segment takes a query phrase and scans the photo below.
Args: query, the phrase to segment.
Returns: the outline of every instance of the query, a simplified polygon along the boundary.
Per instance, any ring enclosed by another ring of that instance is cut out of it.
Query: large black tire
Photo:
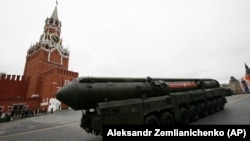
[[[213,102],[213,104],[215,112],[218,112],[220,109],[219,105],[218,100],[214,99]]]
[[[191,105],[189,109],[190,117],[190,121],[197,121],[199,118],[199,112],[198,108],[194,105]]]
[[[207,103],[208,114],[210,114],[214,113],[214,109],[212,101],[209,100]]]
[[[206,102],[201,102],[203,103],[200,103],[199,109],[199,113],[201,117],[204,117],[208,115],[208,111],[207,106],[205,103]]]
[[[224,105],[225,105],[222,99],[220,97],[218,100],[219,109],[222,110],[224,109]]]
[[[189,123],[189,119],[190,115],[189,117],[189,111],[185,108],[181,108],[180,111],[180,124],[188,124]]]
[[[173,115],[169,112],[165,112],[161,114],[163,115],[160,116],[160,124],[164,125],[173,124],[174,124],[175,121]]]
[[[149,125],[156,125],[160,124],[160,121],[159,120],[156,116],[152,115],[148,115],[150,116],[146,116],[144,120],[144,124]]]

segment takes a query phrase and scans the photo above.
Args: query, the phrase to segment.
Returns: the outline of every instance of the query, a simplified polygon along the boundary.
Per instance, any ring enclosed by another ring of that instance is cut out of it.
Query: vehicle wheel
[[[208,114],[210,114],[214,113],[214,110],[212,101],[209,100],[207,103]]]
[[[199,119],[199,113],[198,108],[194,105],[193,105],[189,108],[190,116],[190,121],[195,121]]]
[[[189,123],[189,111],[185,108],[181,108],[180,113],[180,122],[181,124],[185,124]]]
[[[172,114],[168,112],[164,112],[161,116],[160,118],[160,122],[162,125],[173,124],[174,124],[174,118]]]
[[[224,104],[222,99],[220,97],[218,100],[219,109],[222,110],[224,109]]]
[[[152,115],[148,115],[150,116],[146,116],[144,122],[144,124],[151,125],[156,125],[160,124],[159,120],[156,116]]]
[[[215,100],[217,99],[213,100],[213,103],[215,112],[219,111],[219,105],[217,100]]]
[[[201,117],[204,117],[208,115],[207,104],[206,106],[205,102],[202,102],[200,105],[199,109],[199,113]]]

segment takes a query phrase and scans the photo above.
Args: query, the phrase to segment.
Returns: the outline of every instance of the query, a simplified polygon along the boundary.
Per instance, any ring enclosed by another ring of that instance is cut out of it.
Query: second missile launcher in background
[[[98,134],[102,132],[102,125],[107,124],[173,124],[175,123],[186,124],[223,109],[226,102],[227,102],[225,97],[228,91],[221,87],[220,86],[219,82],[213,79],[187,79],[155,78],[153,79],[149,77],[145,78],[119,78],[97,77],[80,77],[73,80],[67,85],[61,88],[56,95],[57,99],[64,103],[75,110],[83,110],[81,122],[81,127],[88,132]]]

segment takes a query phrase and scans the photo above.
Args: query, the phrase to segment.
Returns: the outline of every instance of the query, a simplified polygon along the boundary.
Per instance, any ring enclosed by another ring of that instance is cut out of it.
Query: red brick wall
[[[50,62],[54,63],[61,64],[61,56],[59,52],[57,51],[59,50],[53,50],[55,51],[51,52],[50,57]]]
[[[45,71],[46,72],[55,68],[62,68],[67,70],[68,68],[68,58],[63,58],[63,63],[61,66],[61,56],[57,49],[55,50],[50,53],[50,59],[48,59],[49,57],[49,52],[42,50],[38,47],[38,51],[33,54],[27,57],[24,71],[24,75],[26,76],[30,76],[30,84],[28,88],[27,97],[32,97],[33,94],[37,94],[42,95],[40,94],[41,88],[42,75]]]
[[[8,110],[8,106],[12,106],[16,104],[24,104],[29,107],[27,108],[30,109],[35,109],[40,108],[40,98],[0,98],[0,106],[3,107],[3,111],[0,112],[11,112]]]
[[[78,77],[78,73],[62,69],[56,68],[54,69],[49,71],[45,73],[44,73],[42,81],[43,82],[41,88],[41,97],[42,101],[46,101],[47,99],[49,100],[51,98],[55,98],[55,93],[56,95],[57,90],[63,86],[64,86],[64,84],[65,80],[69,80],[69,81],[73,80],[73,79]],[[61,107],[64,108],[66,107]]]
[[[64,69],[68,70],[68,66],[69,60],[68,58],[63,58],[63,69]]]
[[[16,97],[22,98],[26,98],[26,94],[29,83],[29,78],[26,78],[22,76],[16,75],[5,75],[7,76],[2,76],[0,79],[0,98],[18,98]]]

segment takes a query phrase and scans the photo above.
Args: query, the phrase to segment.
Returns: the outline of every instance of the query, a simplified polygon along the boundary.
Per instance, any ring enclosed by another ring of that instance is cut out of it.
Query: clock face
[[[58,43],[60,41],[59,37],[55,34],[51,34],[50,37],[50,38],[53,42]]]

